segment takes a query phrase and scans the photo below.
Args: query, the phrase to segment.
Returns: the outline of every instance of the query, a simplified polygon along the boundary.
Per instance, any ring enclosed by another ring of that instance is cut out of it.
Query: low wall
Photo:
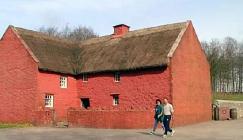
[[[118,128],[122,129],[145,128],[152,128],[153,124],[153,111],[137,111],[129,110],[131,111],[111,110],[69,110],[68,113],[68,120],[69,126],[74,127],[80,127],[101,128]]]
[[[39,111],[35,111],[35,117],[34,115],[33,125],[42,126],[52,126],[54,123],[55,111],[53,110],[41,110]]]
[[[224,100],[216,100],[214,104],[215,104],[220,107],[228,107],[229,109],[236,108],[237,110],[237,118],[243,118],[243,101],[238,101]]]

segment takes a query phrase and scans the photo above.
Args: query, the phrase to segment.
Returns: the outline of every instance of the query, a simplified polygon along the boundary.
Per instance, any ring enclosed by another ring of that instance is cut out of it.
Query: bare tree
[[[243,42],[239,44],[239,50],[238,50],[236,63],[238,70],[238,78],[239,76],[238,85],[238,92],[243,91]]]
[[[59,29],[59,28],[54,26],[48,27],[44,27],[39,28],[39,31],[47,34],[47,35],[56,37],[68,39],[74,41],[82,41],[88,39],[93,38],[98,36],[93,30],[91,27],[81,26],[82,25],[72,28],[69,26],[67,25],[63,28]]]
[[[243,93],[243,87],[242,83],[243,79],[243,43],[238,43],[235,39],[230,37],[226,37],[223,41],[215,40],[215,39],[209,42],[204,41],[201,43],[204,50],[207,56],[207,58],[210,64],[211,70],[210,68],[211,76],[211,81],[214,93],[215,92],[239,92]]]
[[[47,27],[42,26],[44,27],[40,27],[39,30],[41,32],[45,33],[50,36],[54,36],[55,37],[60,36],[60,34],[57,27],[53,26]]]
[[[79,26],[75,28],[69,33],[69,38],[72,40],[78,40],[80,41],[85,40],[91,38],[97,37],[97,36],[94,32],[92,28],[90,28],[83,26]]]
[[[204,49],[207,56],[207,58],[209,62],[210,66],[211,80],[213,90],[217,90],[216,89],[217,80],[216,80],[220,73],[219,74],[220,62],[220,42],[217,40],[215,39],[213,40],[209,43],[205,41],[201,43],[203,48]]]

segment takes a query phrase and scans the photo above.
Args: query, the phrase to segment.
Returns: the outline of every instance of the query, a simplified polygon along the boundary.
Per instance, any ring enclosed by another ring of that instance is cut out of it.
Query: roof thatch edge
[[[10,25],[9,27],[17,37],[20,41],[23,46],[24,46],[27,51],[31,56],[34,60],[35,62],[39,63],[39,60],[38,59],[31,50],[25,42],[20,36],[18,33],[18,32],[15,28],[15,27]]]
[[[65,75],[69,75],[76,76],[77,74],[66,72],[61,71],[53,70],[46,68],[42,68],[44,67],[40,68],[40,66],[38,69],[41,71],[45,72],[56,73]]]
[[[163,65],[159,65],[149,66],[139,67],[127,69],[121,69],[107,70],[93,71],[91,71],[81,72],[76,75],[87,74],[93,74],[100,73],[115,72],[125,72],[129,71],[144,70],[156,68],[161,68],[169,66],[166,64],[161,64]]]
[[[179,45],[180,41],[181,41],[182,37],[187,29],[189,25],[191,22],[189,19],[186,24],[186,27],[183,29],[182,29],[177,38],[173,44],[167,56],[169,58],[171,58],[173,55],[175,51]]]

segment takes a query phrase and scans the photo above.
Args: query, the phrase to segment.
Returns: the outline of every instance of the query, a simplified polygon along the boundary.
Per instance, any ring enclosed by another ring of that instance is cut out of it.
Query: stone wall
[[[243,118],[243,101],[238,101],[224,100],[216,100],[214,104],[215,104],[219,107],[228,107],[229,109],[236,108],[237,110],[237,118]]]
[[[38,126],[53,126],[55,122],[54,121],[55,116],[55,112],[54,110],[46,109],[47,110],[42,110],[36,111],[34,112],[34,116],[32,124]]]

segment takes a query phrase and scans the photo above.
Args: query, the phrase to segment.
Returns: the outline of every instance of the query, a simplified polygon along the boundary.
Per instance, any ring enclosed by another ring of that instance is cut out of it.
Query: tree
[[[216,87],[217,82],[216,80],[218,76],[220,73],[219,74],[220,64],[220,44],[219,40],[217,40],[215,39],[210,42],[209,43],[205,41],[201,43],[203,48],[204,49],[207,56],[207,58],[209,62],[210,66],[211,80],[213,90],[216,90],[217,85]]]
[[[55,37],[60,36],[60,34],[57,27],[53,26],[47,27],[47,28],[43,26],[44,27],[40,27],[39,30],[39,31],[44,33],[50,36],[54,36]]]
[[[56,37],[68,39],[72,41],[81,41],[92,38],[97,37],[99,36],[94,32],[92,28],[84,26],[79,25],[79,26],[72,28],[69,26],[67,25],[63,28],[59,29],[59,28],[55,26],[45,27],[44,26],[40,28],[39,27],[39,31],[47,34],[47,35]]]
[[[234,38],[230,37],[226,37],[223,41],[220,41],[215,39],[208,42],[205,41],[201,42],[203,48],[207,56],[210,65],[211,79],[212,87],[214,92],[239,92],[243,93],[243,87],[242,83],[243,79],[243,43],[238,43]]]
[[[227,79],[227,82],[226,87],[227,91],[235,92],[235,76],[237,72],[235,63],[236,57],[236,53],[238,44],[236,40],[230,37],[226,37],[224,40],[223,46],[224,48],[225,60],[225,64],[227,67],[225,69],[225,79]]]
[[[243,91],[243,42],[239,44],[239,48],[238,50],[236,64],[238,71],[238,78],[239,76],[238,83],[238,92]]]
[[[73,29],[69,34],[69,39],[73,40],[77,40],[80,41],[85,40],[91,38],[97,37],[97,36],[91,28],[88,28],[84,26],[78,26],[78,27]]]

